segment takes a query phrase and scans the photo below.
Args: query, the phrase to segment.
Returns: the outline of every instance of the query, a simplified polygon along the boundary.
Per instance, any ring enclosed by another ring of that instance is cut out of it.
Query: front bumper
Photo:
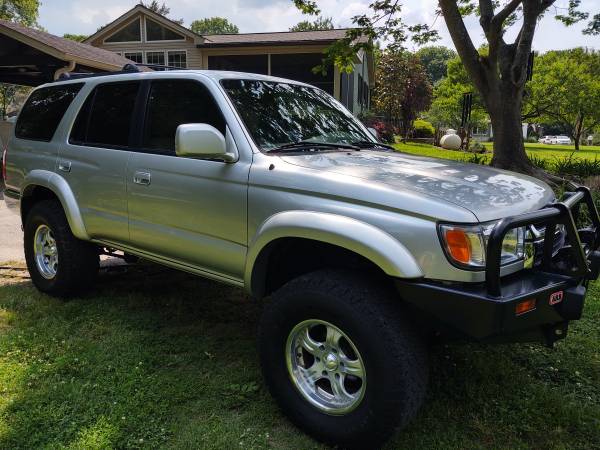
[[[402,299],[429,319],[433,318],[441,328],[475,340],[506,341],[542,341],[549,345],[566,336],[569,321],[579,319],[582,314],[588,281],[597,279],[600,271],[600,218],[588,189],[583,187],[570,194],[562,202],[549,205],[542,210],[504,219],[497,224],[489,239],[486,257],[486,282],[474,284],[421,280],[417,281],[396,280],[396,285]],[[546,231],[541,261],[538,266],[500,279],[500,266],[501,246],[505,235],[510,229],[528,225],[546,225]],[[567,233],[566,245],[557,253],[553,252],[554,229],[559,224],[564,225]],[[587,206],[593,227],[578,230],[575,224],[582,204]],[[536,305],[523,314],[516,306],[525,301]]]

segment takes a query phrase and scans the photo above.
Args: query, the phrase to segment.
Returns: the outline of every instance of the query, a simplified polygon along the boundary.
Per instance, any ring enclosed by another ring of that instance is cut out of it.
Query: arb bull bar
[[[397,280],[396,285],[403,300],[416,310],[435,320],[442,328],[476,340],[509,341],[542,341],[549,345],[566,336],[569,321],[579,319],[582,313],[588,281],[598,278],[600,271],[600,218],[589,188],[579,187],[573,192],[566,192],[562,201],[550,204],[540,210],[505,218],[498,222],[492,231],[487,243],[485,283],[455,283],[424,280],[415,281]],[[515,228],[528,226],[546,227],[541,250],[541,260],[534,267],[501,278],[501,265],[502,243],[508,231]],[[576,225],[581,205],[586,205],[591,221],[591,227],[578,229]],[[566,234],[564,245],[558,251],[554,245],[556,226],[563,225]]]

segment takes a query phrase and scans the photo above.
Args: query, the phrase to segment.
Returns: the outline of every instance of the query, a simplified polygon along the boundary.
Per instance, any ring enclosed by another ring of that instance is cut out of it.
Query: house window
[[[184,36],[169,29],[165,27],[150,19],[146,18],[146,41],[178,41],[185,40]]]
[[[187,68],[187,55],[186,51],[168,51],[167,55],[168,57],[168,65],[174,67],[183,68]]]
[[[160,65],[164,66],[165,64],[165,53],[162,51],[149,51],[147,52],[146,53],[146,63],[152,65]]]
[[[133,61],[139,64],[143,63],[143,53],[141,52],[124,52],[123,55],[124,57]]]
[[[141,31],[140,20],[136,19],[123,28],[118,31],[104,40],[108,43],[131,42],[141,42]]]

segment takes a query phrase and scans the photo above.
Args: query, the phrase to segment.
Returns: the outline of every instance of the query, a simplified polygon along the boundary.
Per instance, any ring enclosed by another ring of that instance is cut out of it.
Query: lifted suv
[[[318,439],[347,447],[374,447],[413,417],[423,401],[428,377],[426,337],[433,333],[481,341],[540,341],[549,344],[566,336],[568,322],[581,317],[588,280],[597,278],[600,220],[587,188],[578,188],[558,203],[551,189],[537,179],[492,168],[402,154],[382,145],[347,110],[324,92],[306,84],[263,76],[228,72],[174,71],[155,73],[123,73],[100,77],[82,77],[48,84],[33,91],[19,117],[5,160],[7,203],[20,208],[25,237],[25,253],[32,280],[39,290],[58,296],[73,296],[90,287],[97,273],[99,255],[106,247],[243,288],[255,298],[270,297],[260,322],[259,347],[265,379],[274,397],[291,419]],[[593,226],[577,230],[580,205],[586,205]]]

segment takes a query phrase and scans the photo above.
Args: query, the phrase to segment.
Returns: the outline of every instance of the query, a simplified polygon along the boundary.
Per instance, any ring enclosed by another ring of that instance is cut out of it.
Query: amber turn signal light
[[[534,299],[529,299],[520,302],[516,304],[515,312],[517,316],[527,313],[536,309],[536,300]]]

